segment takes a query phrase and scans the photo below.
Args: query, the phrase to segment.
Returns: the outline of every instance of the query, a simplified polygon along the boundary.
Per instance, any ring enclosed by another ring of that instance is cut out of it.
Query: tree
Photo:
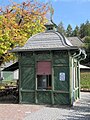
[[[58,31],[64,34],[65,36],[65,30],[62,22],[60,22],[58,26]]]
[[[81,24],[80,29],[80,37],[82,38],[86,36],[90,36],[90,24],[88,20],[87,19],[86,23]]]
[[[72,28],[70,24],[69,24],[67,28],[66,33],[67,37],[71,37],[72,35]]]
[[[80,27],[76,26],[72,33],[72,36],[79,36],[79,28]]]
[[[82,63],[87,65],[90,66],[90,36],[86,36],[85,38],[84,36],[84,41],[86,50],[87,56],[85,60],[83,61],[82,62]]]
[[[85,36],[90,36],[90,24],[88,20],[87,19],[85,26]]]
[[[86,37],[85,36],[85,24],[83,22],[80,26],[80,38]]]
[[[90,36],[86,36],[84,41],[85,43],[85,45],[86,49],[90,50]]]
[[[46,14],[48,10],[48,5],[43,3],[37,2],[33,0],[34,1],[30,1],[24,2],[20,4],[16,3],[12,3],[12,5],[6,7],[5,9],[1,8],[0,9],[0,65],[4,62],[9,60],[14,59],[14,56],[7,51],[10,50],[18,45],[20,46],[24,45],[28,38],[33,35],[39,32],[44,31],[45,28],[44,25],[46,21]]]

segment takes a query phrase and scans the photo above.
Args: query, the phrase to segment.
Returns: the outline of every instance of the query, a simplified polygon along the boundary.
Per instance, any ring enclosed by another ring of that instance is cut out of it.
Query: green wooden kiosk
[[[19,68],[19,103],[39,104],[46,104],[65,105],[73,105],[74,102],[79,98],[80,98],[80,76],[79,61],[85,58],[86,55],[84,50],[81,49],[76,46],[73,46],[65,36],[59,32],[58,31],[54,26],[54,25],[50,20],[45,26],[47,27],[46,31],[35,35],[30,38],[23,47],[13,49],[12,52],[14,52],[18,54]]]

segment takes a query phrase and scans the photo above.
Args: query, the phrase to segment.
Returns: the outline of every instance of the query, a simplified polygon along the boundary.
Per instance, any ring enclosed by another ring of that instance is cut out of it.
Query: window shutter
[[[45,61],[41,61],[43,62],[37,62],[37,75],[50,75],[51,73],[51,62]]]

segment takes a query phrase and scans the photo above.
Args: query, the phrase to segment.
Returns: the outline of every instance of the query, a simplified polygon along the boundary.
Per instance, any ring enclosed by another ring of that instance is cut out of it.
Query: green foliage
[[[81,88],[85,88],[90,89],[90,72],[81,72],[81,79],[80,84],[81,82]]]
[[[84,42],[85,42],[85,46],[89,51],[90,49],[90,36],[86,36]]]
[[[48,10],[48,5],[43,3],[38,2],[34,0],[35,1],[29,1],[21,3],[22,4],[13,3],[9,6],[5,6],[7,7],[4,9],[1,8],[0,11],[0,65],[4,62],[9,60],[14,59],[14,56],[7,51],[10,50],[17,46],[23,46],[29,37],[39,32],[45,31],[43,30],[45,29],[44,25],[46,21],[46,14]]]
[[[86,65],[90,66],[90,36],[86,36],[84,39],[85,45],[87,56],[84,62]]]
[[[85,46],[87,54],[87,58],[83,61],[80,63],[85,64],[90,66],[90,22],[87,20],[86,22],[81,24],[80,27],[78,26],[75,27],[74,30],[73,30],[71,25],[69,24],[66,29],[66,31],[64,28],[62,22],[60,22],[62,23],[58,25],[59,27],[59,31],[61,32],[68,37],[74,37],[75,36],[80,38],[84,41],[82,42],[85,42]]]
[[[85,36],[85,24],[83,24],[85,23],[81,24],[80,28],[80,32],[79,35],[80,33],[80,38],[86,37]]]
[[[65,32],[64,26],[62,22],[60,22],[58,26],[58,30],[59,32],[65,34],[63,35],[67,34]]]
[[[79,36],[79,28],[80,27],[76,26],[72,33],[72,36]]]
[[[67,34],[67,37],[75,36],[79,36],[80,38],[84,38],[86,36],[90,36],[90,22],[87,20],[86,22],[81,24],[80,27],[76,25],[76,26],[73,31],[71,24],[68,24],[67,29],[66,27],[66,31],[63,24],[61,21],[60,24],[57,26],[59,27],[59,31],[65,34],[66,36]]]
[[[86,23],[81,24],[80,29],[80,37],[82,38],[86,36],[90,36],[90,25],[89,21],[86,21]]]
[[[70,24],[69,24],[67,28],[66,33],[67,37],[71,37],[72,35],[72,28]]]

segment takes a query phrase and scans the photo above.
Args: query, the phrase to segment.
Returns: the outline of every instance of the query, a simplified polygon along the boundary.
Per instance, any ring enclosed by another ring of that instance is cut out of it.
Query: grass
[[[86,89],[90,89],[90,72],[81,72],[81,81],[80,79],[81,88]]]

